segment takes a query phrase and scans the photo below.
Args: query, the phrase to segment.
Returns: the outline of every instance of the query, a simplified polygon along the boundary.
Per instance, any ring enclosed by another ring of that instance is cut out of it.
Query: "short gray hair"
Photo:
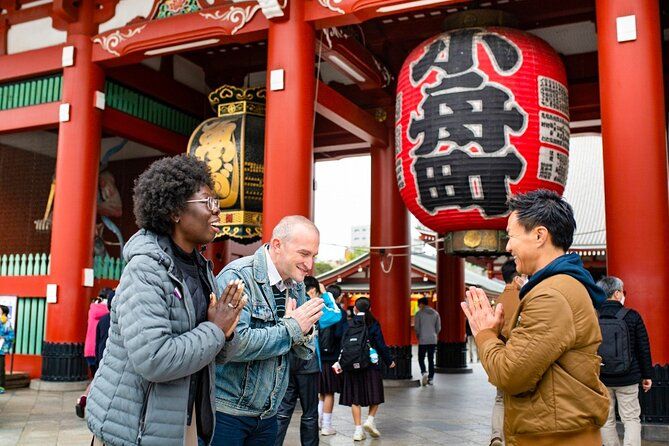
[[[623,284],[622,280],[617,277],[613,276],[604,276],[597,282],[597,286],[603,289],[606,295],[607,299],[610,299],[616,291],[623,291],[624,284]]]
[[[289,240],[293,234],[296,228],[301,227],[313,230],[316,234],[320,235],[319,230],[312,221],[301,215],[290,215],[282,218],[272,231],[272,239],[278,239],[284,241]]]

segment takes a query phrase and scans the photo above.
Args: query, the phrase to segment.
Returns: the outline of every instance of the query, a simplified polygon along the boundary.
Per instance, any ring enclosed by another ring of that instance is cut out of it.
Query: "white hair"
[[[295,230],[300,227],[312,230],[317,234],[320,235],[319,230],[312,221],[301,215],[291,215],[282,218],[272,231],[272,239],[278,239],[284,241],[288,241],[292,236]]]
[[[597,286],[603,289],[606,295],[607,299],[610,299],[616,291],[622,291],[624,286],[622,280],[617,277],[613,276],[606,276],[597,281]]]

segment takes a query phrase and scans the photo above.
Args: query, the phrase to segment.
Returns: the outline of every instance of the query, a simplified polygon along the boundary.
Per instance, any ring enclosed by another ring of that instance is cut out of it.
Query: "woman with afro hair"
[[[123,256],[126,263],[111,309],[111,321],[105,353],[91,386],[86,407],[87,424],[94,435],[94,444],[119,446],[134,445],[187,446],[210,443],[214,427],[214,360],[223,347],[232,337],[246,299],[241,282],[230,282],[221,295],[209,264],[199,252],[200,246],[212,241],[218,231],[219,208],[208,166],[194,157],[182,155],[156,161],[137,179],[134,189],[134,212],[139,230],[124,247]]]

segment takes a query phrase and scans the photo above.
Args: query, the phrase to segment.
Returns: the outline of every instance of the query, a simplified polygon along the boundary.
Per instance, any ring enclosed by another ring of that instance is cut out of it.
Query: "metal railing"
[[[7,276],[47,276],[50,272],[51,256],[45,253],[19,253],[17,254],[4,254],[0,256],[0,277]],[[106,256],[96,256],[94,259],[94,276],[96,279],[119,280],[125,264],[122,259]]]

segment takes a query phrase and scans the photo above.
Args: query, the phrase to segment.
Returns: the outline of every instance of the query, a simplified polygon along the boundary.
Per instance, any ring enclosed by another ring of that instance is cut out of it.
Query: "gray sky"
[[[343,259],[345,248],[335,245],[350,245],[351,226],[370,225],[370,191],[371,169],[369,156],[345,158],[341,160],[316,162],[315,169],[316,188],[314,202],[315,223],[321,232],[321,243],[318,259],[323,260],[330,260]]]

